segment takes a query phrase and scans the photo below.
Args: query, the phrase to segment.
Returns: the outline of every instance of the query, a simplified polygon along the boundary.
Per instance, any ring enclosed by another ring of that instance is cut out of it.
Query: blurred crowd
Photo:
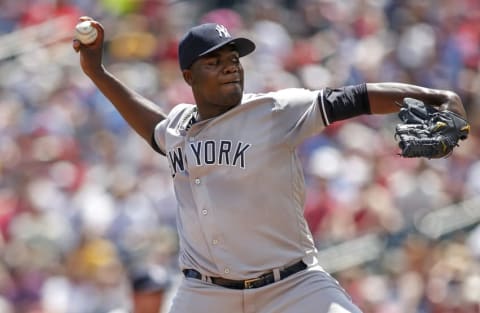
[[[373,233],[383,240],[382,250],[377,259],[331,272],[366,313],[480,313],[480,229],[478,225],[480,202],[480,2],[476,0],[226,0],[192,1],[158,0],[4,0],[0,2],[0,313],[88,313],[127,312],[136,278],[148,273],[168,292],[178,275],[177,260],[178,247],[175,225],[175,201],[167,162],[129,129],[126,123],[81,71],[77,55],[71,47],[73,28],[82,14],[99,20],[106,29],[105,64],[118,78],[168,111],[178,102],[194,102],[190,90],[181,77],[177,61],[177,41],[188,28],[201,22],[224,23],[232,34],[248,36],[257,43],[257,51],[244,59],[246,92],[262,92],[288,87],[321,88],[368,82],[395,81],[456,91],[464,101],[472,128],[471,134],[447,160],[400,159],[393,133],[398,116],[363,116],[337,123],[299,147],[308,187],[305,214],[320,250]],[[422,220],[431,212],[450,207],[450,213],[435,217],[436,236],[424,231]],[[339,251],[341,258],[353,258],[354,251]],[[467,221],[451,225],[454,218]]]

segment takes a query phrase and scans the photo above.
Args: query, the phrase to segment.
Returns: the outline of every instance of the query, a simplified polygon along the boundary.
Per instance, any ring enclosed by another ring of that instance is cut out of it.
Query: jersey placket
[[[198,220],[207,247],[209,247],[209,252],[219,272],[228,275],[230,272],[230,268],[222,260],[219,256],[219,249],[223,249],[223,237],[219,231],[218,226],[220,222],[216,217],[215,210],[216,209],[210,199],[207,183],[208,177],[202,170],[202,166],[198,166],[196,158],[191,147],[196,141],[201,140],[195,125],[187,132],[186,141],[186,151],[185,155],[189,176],[192,193],[193,201],[196,205]]]

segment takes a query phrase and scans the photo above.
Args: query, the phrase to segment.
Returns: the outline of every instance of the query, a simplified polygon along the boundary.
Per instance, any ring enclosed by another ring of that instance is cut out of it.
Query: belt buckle
[[[244,281],[244,288],[246,289],[250,289],[255,288],[254,283],[258,281],[263,280],[263,277],[258,277],[256,278],[248,279]]]

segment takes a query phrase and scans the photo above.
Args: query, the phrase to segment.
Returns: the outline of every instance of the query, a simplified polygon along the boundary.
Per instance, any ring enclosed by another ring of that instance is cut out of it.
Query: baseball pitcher
[[[180,241],[180,265],[184,276],[170,311],[174,313],[314,313],[361,312],[333,277],[324,271],[318,261],[316,248],[303,214],[305,187],[303,173],[296,149],[305,139],[320,133],[332,123],[364,114],[383,114],[399,112],[404,98],[414,98],[442,114],[453,114],[457,119],[440,127],[458,135],[451,140],[454,146],[469,133],[464,108],[459,96],[454,92],[398,83],[371,83],[316,90],[294,88],[259,94],[244,93],[244,72],[240,59],[256,50],[252,40],[232,36],[224,25],[204,24],[191,28],[179,43],[179,66],[185,82],[192,88],[195,104],[180,103],[166,115],[153,103],[131,90],[106,70],[102,63],[103,27],[96,21],[91,21],[99,34],[94,43],[85,45],[74,39],[73,48],[79,53],[82,70],[112,103],[133,129],[149,143],[169,164],[178,203],[178,229]],[[413,134],[420,128],[409,127],[410,138],[401,137],[416,146],[440,141],[442,132],[430,130],[430,142],[418,140]],[[431,155],[419,153],[415,157]]]

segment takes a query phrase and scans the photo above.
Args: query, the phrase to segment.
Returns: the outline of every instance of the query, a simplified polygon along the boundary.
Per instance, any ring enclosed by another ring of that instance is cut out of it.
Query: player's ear
[[[184,70],[183,69],[182,74],[184,79],[187,84],[191,86],[192,84],[192,71],[188,69]]]

